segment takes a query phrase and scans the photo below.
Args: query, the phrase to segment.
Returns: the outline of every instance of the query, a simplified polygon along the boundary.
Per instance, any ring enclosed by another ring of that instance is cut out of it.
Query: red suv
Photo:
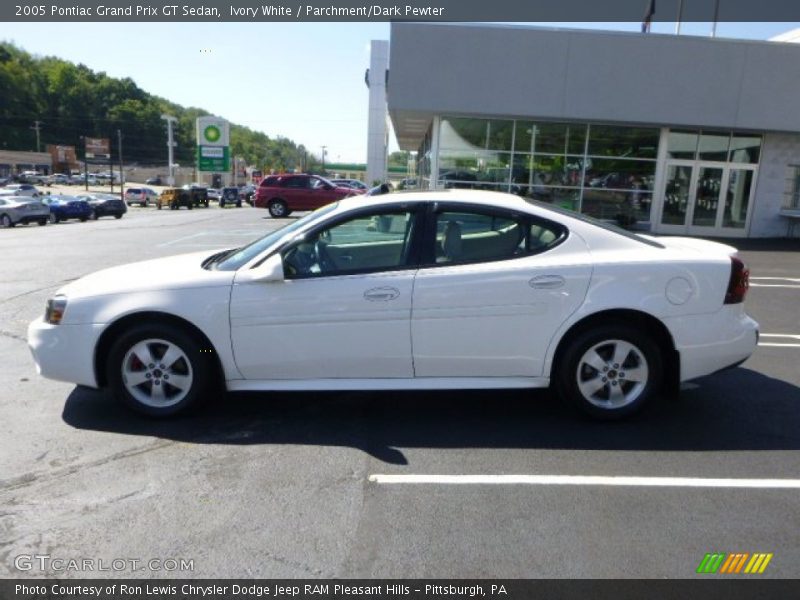
[[[285,174],[269,176],[262,180],[256,192],[254,204],[255,208],[267,208],[271,216],[275,218],[284,218],[294,211],[313,210],[346,197],[360,194],[364,191],[336,185],[322,177],[305,174]]]

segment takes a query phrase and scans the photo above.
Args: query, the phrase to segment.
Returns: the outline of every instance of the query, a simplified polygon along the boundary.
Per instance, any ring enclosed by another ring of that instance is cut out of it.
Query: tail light
[[[733,304],[742,303],[749,288],[749,270],[743,261],[735,256],[731,256],[731,273],[724,301],[725,304]]]

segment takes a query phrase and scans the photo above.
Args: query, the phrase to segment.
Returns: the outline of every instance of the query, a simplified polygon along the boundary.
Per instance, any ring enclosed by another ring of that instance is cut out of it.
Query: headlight
[[[67,305],[67,298],[64,296],[57,296],[54,298],[48,299],[46,307],[45,317],[45,321],[50,324],[59,325],[62,319]]]

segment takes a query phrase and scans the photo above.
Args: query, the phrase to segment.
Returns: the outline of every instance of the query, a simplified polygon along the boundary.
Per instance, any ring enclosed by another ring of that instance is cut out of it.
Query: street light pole
[[[322,164],[321,168],[323,176],[325,173],[325,158],[326,150],[327,146],[323,145],[322,147],[321,145],[322,151]]]
[[[174,173],[174,150],[175,144],[173,138],[173,124],[177,122],[177,118],[173,116],[162,113],[161,118],[167,121],[168,135],[168,139],[167,143],[168,149],[169,172],[168,181],[168,185],[174,186],[175,182]]]

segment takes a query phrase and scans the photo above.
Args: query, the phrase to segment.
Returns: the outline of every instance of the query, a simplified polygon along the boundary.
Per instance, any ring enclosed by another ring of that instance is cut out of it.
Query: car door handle
[[[364,294],[364,298],[369,301],[390,301],[395,299],[400,296],[400,292],[397,288],[391,287],[380,287],[367,290]]]
[[[556,275],[541,275],[530,279],[529,284],[533,289],[548,289],[546,290],[558,289],[564,286],[565,282],[563,277]]]

